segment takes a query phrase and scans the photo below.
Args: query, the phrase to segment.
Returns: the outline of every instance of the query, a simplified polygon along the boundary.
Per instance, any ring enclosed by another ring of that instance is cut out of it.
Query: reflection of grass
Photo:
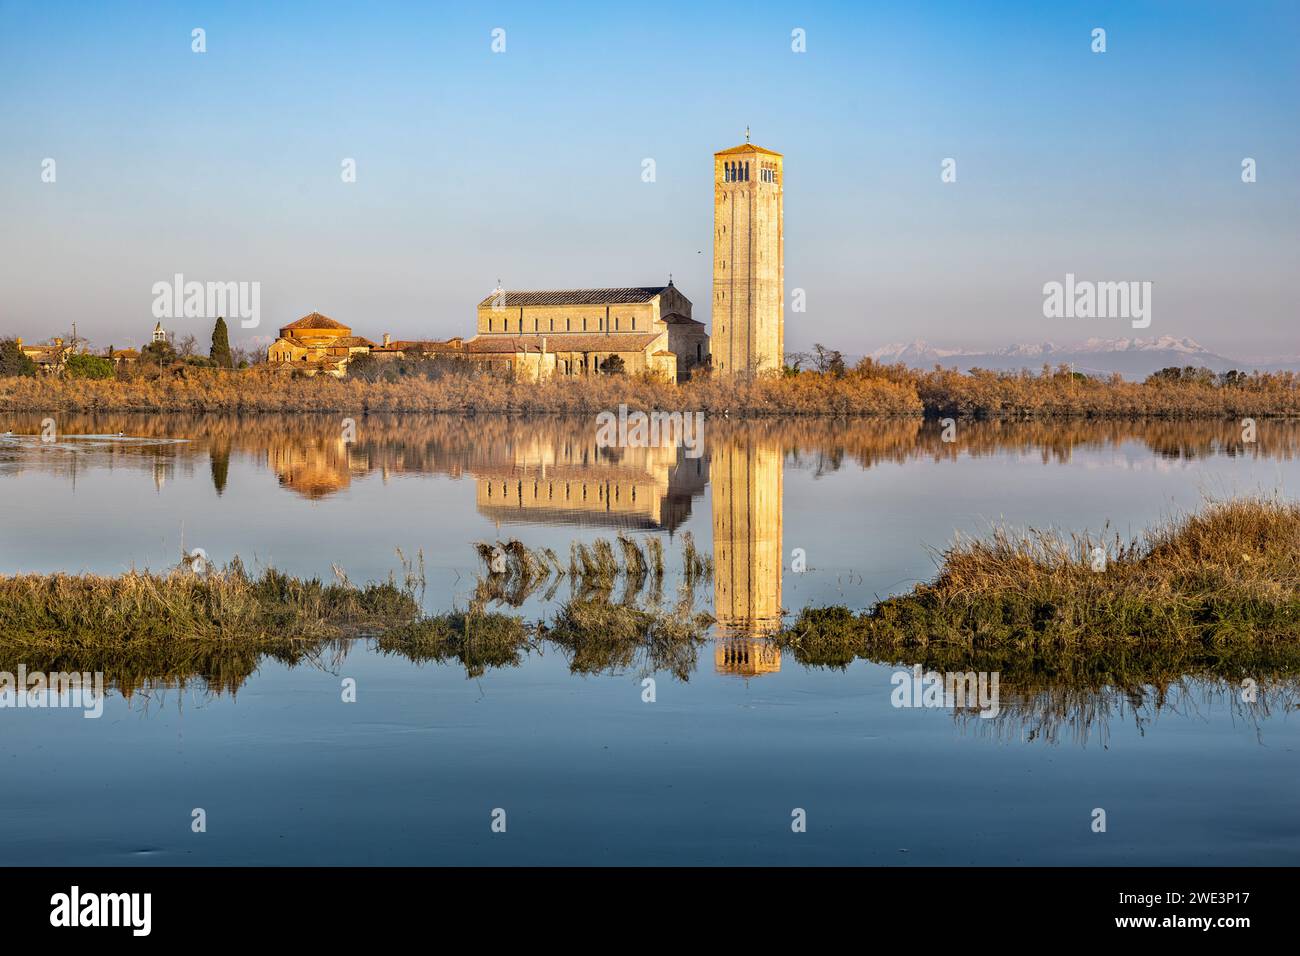
[[[517,667],[522,661],[522,654],[530,645],[530,628],[519,618],[503,614],[479,611],[467,613],[449,613],[428,618],[384,632],[378,638],[377,645],[382,652],[399,654],[417,662],[458,660],[465,668],[468,677],[481,676],[488,668]]]

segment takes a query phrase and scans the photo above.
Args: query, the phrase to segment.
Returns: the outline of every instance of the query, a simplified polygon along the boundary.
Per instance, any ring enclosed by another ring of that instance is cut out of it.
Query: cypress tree
[[[228,329],[223,317],[218,317],[213,329],[210,356],[220,368],[233,368],[233,360],[228,338]]]

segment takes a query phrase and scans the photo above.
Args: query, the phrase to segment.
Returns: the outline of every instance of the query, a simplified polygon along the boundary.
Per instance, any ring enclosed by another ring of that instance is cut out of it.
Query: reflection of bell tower
[[[713,513],[714,602],[719,634],[714,660],[718,672],[749,675],[780,670],[780,652],[763,638],[780,624],[782,581],[782,505],[783,489],[782,456],[779,444],[740,439],[737,443],[720,444],[713,447],[710,469]]]

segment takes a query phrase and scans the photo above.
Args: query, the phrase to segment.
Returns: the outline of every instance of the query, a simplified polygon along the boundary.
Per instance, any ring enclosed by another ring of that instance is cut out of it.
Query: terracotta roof
[[[313,312],[280,329],[282,334],[287,330],[324,329],[349,330],[349,327],[317,312]]]
[[[676,354],[668,350],[659,350],[653,353],[654,356],[674,356]]]
[[[479,336],[465,343],[466,350],[471,353],[493,353],[540,352],[543,339],[548,353],[565,352],[642,352],[665,333],[660,332],[648,333],[578,334],[561,334],[489,335]]]
[[[729,155],[747,153],[758,153],[782,157],[781,153],[754,145],[750,143],[746,143],[724,150],[718,151],[714,156]]]
[[[375,346],[372,350],[380,352],[415,351],[433,352],[458,351],[463,350],[463,341],[461,337],[454,337],[446,341],[432,340],[391,340],[388,346]]]
[[[343,356],[329,356],[327,357],[306,360],[275,362],[268,363],[271,369],[286,371],[308,369],[335,369],[344,364],[347,359]]]
[[[328,347],[337,347],[346,346],[375,348],[375,343],[363,337],[357,336],[349,336],[345,337],[341,337],[331,340]]]
[[[479,307],[487,307],[497,303],[506,308],[525,306],[564,305],[599,305],[624,304],[645,302],[664,292],[668,286],[654,287],[639,287],[595,289],[524,291],[506,291],[489,295],[479,303]]]

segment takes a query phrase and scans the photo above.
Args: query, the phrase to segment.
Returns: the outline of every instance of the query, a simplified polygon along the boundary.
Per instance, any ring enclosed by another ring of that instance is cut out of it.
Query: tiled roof
[[[746,143],[724,150],[719,151],[714,155],[728,155],[748,153],[753,152],[781,157],[781,153],[754,145],[750,143]]]
[[[487,307],[497,303],[506,308],[526,306],[603,305],[637,303],[646,302],[665,291],[667,286],[655,287],[640,287],[596,289],[525,291],[505,291],[491,294],[479,303],[479,307]]]
[[[375,346],[373,351],[384,352],[412,351],[435,352],[458,351],[463,350],[463,341],[461,337],[454,337],[446,341],[430,340],[391,340],[388,346]]]
[[[347,359],[343,356],[327,356],[327,357],[295,361],[271,362],[268,367],[275,370],[330,369],[335,369],[341,366]]]
[[[375,343],[363,337],[357,336],[338,337],[330,341],[329,347],[342,347],[346,346],[355,347],[362,347],[375,348]]]
[[[547,352],[642,352],[664,333],[653,333],[575,334],[563,334],[489,335],[479,336],[465,343],[468,353],[494,353],[539,352],[545,339]]]
[[[316,330],[325,329],[350,330],[349,327],[317,312],[313,312],[280,329],[282,333],[287,330]]]

